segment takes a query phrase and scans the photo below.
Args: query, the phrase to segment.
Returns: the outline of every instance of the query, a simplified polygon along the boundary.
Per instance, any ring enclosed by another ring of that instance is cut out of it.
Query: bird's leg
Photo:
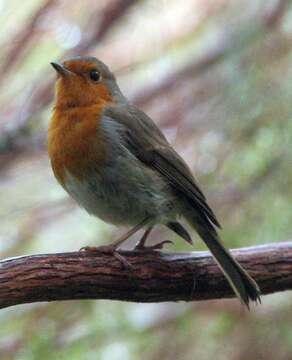
[[[136,244],[134,249],[136,250],[140,250],[145,248],[145,244],[146,240],[148,237],[153,228],[153,226],[152,226],[147,229],[146,230],[142,237]]]
[[[161,241],[160,243],[150,246],[145,246],[145,242],[153,228],[153,226],[150,226],[145,232],[142,237],[138,242],[135,247],[135,250],[144,251],[148,251],[161,250],[165,244],[170,243],[172,244],[172,241],[168,240]]]
[[[126,260],[123,256],[118,253],[118,247],[130,237],[142,228],[149,222],[149,218],[147,218],[135,226],[115,241],[108,245],[104,245],[96,247],[92,247],[88,246],[84,247],[81,248],[80,251],[91,252],[97,252],[101,253],[110,254],[114,256],[126,267],[131,267],[131,266]]]

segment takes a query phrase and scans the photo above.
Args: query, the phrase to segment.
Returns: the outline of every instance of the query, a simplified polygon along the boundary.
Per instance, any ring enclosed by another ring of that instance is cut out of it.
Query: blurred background
[[[55,73],[48,63],[73,55],[94,55],[105,61],[116,74],[120,85],[127,97],[149,114],[162,129],[171,143],[190,165],[223,226],[222,237],[228,247],[239,247],[291,240],[292,197],[292,8],[290,1],[262,0],[73,0],[24,0],[0,0],[1,49],[0,68],[0,242],[1,258],[28,254],[71,251],[87,245],[98,245],[108,242],[126,230],[108,225],[90,216],[76,206],[54,179],[46,151],[46,131],[52,107]],[[78,301],[18,306],[0,311],[0,359],[30,360],[35,359],[127,360],[144,359],[243,359],[292,359],[292,300],[289,292],[263,297],[263,304],[247,312],[234,300],[211,301],[192,303],[137,304],[107,301]],[[175,240],[175,247],[169,247],[168,251],[195,250],[166,230],[158,227],[151,240],[164,238]],[[204,249],[200,241],[195,241],[195,249]]]

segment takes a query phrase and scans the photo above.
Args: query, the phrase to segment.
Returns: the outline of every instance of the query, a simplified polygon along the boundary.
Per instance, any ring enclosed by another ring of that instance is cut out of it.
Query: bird
[[[75,201],[90,214],[108,223],[127,226],[131,229],[111,244],[95,247],[84,247],[84,251],[99,251],[118,255],[121,244],[138,231],[144,228],[144,234],[135,246],[136,251],[160,251],[169,240],[165,240],[153,246],[146,246],[146,240],[155,225],[165,225],[188,243],[192,243],[192,237],[180,222],[180,218],[184,218],[196,231],[208,248],[225,276],[234,292],[244,305],[249,306],[250,301],[260,302],[260,290],[257,284],[224,246],[218,232],[221,227],[213,211],[207,203],[206,198],[183,158],[175,151],[154,121],[125,97],[119,87],[115,77],[106,64],[94,57],[87,56],[75,56],[60,62],[50,62],[57,74],[55,86],[55,100],[48,129],[48,152],[53,172],[58,182]]]

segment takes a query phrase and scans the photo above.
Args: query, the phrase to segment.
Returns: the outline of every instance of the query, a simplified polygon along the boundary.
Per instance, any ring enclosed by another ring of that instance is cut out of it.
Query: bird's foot
[[[117,247],[116,246],[108,245],[102,245],[104,246],[99,246],[95,247],[87,246],[80,248],[80,250],[78,251],[92,253],[96,253],[113,254],[117,249]]]
[[[79,249],[81,250],[78,250],[82,252],[95,253],[100,253],[113,256],[121,263],[124,268],[128,269],[132,269],[133,267],[118,251],[118,246],[117,246],[114,244],[106,245],[95,247],[86,246]]]
[[[162,250],[164,246],[164,245],[169,244],[173,244],[173,242],[169,240],[165,240],[151,246],[145,246],[143,243],[142,245],[139,241],[138,243],[135,247],[134,250],[138,251],[149,252],[154,252],[158,250]]]

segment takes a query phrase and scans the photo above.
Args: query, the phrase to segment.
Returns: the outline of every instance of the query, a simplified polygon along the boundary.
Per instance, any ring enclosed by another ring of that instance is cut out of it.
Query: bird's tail
[[[204,219],[199,219],[194,214],[187,217],[189,221],[195,228],[198,233],[209,249],[235,293],[248,308],[250,300],[257,302],[260,302],[260,290],[257,284],[241,266],[232,256],[229,252],[223,245],[215,229],[211,223]]]

